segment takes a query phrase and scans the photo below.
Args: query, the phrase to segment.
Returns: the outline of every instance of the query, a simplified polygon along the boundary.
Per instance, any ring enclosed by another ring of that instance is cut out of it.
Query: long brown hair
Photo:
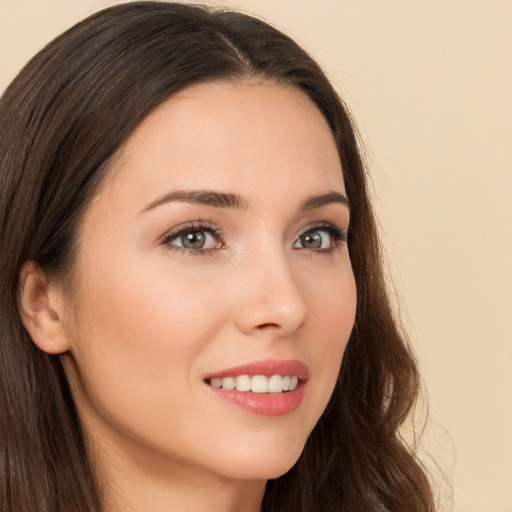
[[[59,357],[41,352],[31,340],[20,319],[19,274],[22,263],[33,259],[50,276],[66,276],[72,267],[76,251],[76,233],[83,214],[108,169],[109,159],[137,126],[156,106],[184,87],[198,82],[259,77],[295,86],[307,94],[325,116],[337,144],[351,209],[351,224],[348,237],[358,296],[356,320],[342,363],[340,375],[330,403],[310,437],[298,462],[286,475],[268,482],[262,509],[267,512],[385,512],[426,512],[434,509],[429,482],[413,451],[403,443],[398,431],[413,406],[418,393],[419,380],[416,365],[388,301],[377,230],[354,128],[346,109],[317,63],[292,40],[261,20],[235,12],[190,5],[155,2],[137,2],[111,7],[86,19],[50,43],[29,62],[0,99],[0,507],[3,512],[102,512],[101,488],[88,459],[84,435]]]

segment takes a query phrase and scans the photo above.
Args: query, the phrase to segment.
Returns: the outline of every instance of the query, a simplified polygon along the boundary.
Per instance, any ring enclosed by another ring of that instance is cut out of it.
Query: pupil
[[[205,235],[200,231],[188,233],[182,237],[182,243],[185,248],[194,249],[200,249],[204,246],[205,240]]]
[[[302,238],[303,246],[305,247],[314,249],[321,248],[322,244],[322,238],[320,234],[321,233],[315,232],[314,233],[310,233],[303,235],[303,240]]]

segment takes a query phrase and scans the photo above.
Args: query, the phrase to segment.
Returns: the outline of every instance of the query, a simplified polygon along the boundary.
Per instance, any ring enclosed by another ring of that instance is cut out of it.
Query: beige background
[[[366,145],[393,276],[402,309],[421,362],[429,394],[431,423],[425,446],[454,481],[455,512],[512,512],[512,381],[510,369],[512,365],[512,125],[512,1],[415,0],[234,0],[230,4],[263,16],[302,42],[322,63],[353,110]],[[0,91],[4,88],[21,66],[44,43],[77,20],[103,6],[115,3],[104,0],[0,0]]]

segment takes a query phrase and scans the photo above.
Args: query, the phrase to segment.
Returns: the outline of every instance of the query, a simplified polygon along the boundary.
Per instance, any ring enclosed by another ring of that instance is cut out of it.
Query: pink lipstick
[[[254,362],[225,369],[208,375],[205,379],[208,389],[223,401],[252,413],[267,416],[278,416],[286,414],[296,409],[302,401],[308,376],[307,367],[301,362],[297,360],[267,360]]]

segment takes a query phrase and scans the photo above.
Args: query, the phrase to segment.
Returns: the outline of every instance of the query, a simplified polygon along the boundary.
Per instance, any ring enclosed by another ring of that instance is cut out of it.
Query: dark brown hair
[[[267,512],[420,512],[434,510],[430,485],[413,451],[403,443],[398,431],[414,405],[419,383],[417,368],[389,304],[383,273],[379,240],[353,124],[342,102],[315,61],[291,39],[257,18],[230,11],[170,3],[135,2],[106,9],[86,19],[50,43],[29,62],[0,99],[0,507],[3,512],[101,512],[102,506],[101,487],[88,460],[83,431],[59,357],[42,352],[33,344],[20,318],[19,275],[22,264],[33,259],[50,276],[66,276],[72,267],[76,250],[76,232],[85,210],[107,172],[109,159],[149,112],[182,88],[198,82],[221,80],[234,81],[257,77],[297,87],[309,96],[328,121],[338,148],[351,209],[349,246],[358,295],[356,322],[345,353],[339,378],[329,405],[311,435],[298,462],[286,475],[268,482],[262,508]]]

